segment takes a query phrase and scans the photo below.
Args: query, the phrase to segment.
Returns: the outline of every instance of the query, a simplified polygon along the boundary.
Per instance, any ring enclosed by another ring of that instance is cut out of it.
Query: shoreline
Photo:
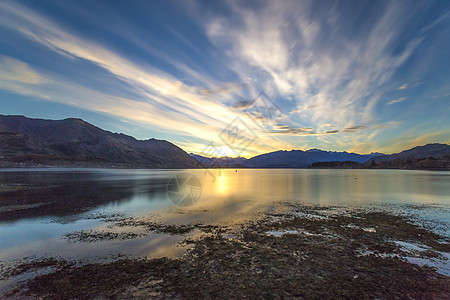
[[[182,224],[172,225],[157,223],[150,220],[112,216],[104,216],[109,228],[128,229],[133,234],[133,228],[150,232],[163,232],[167,234],[185,236],[184,243],[193,246],[178,258],[149,258],[123,256],[108,262],[96,263],[50,258],[37,259],[28,262],[24,261],[8,268],[7,274],[16,276],[34,272],[38,274],[35,278],[24,282],[8,293],[10,297],[52,298],[63,297],[86,299],[95,298],[145,298],[150,296],[159,299],[206,298],[278,297],[320,299],[327,298],[384,298],[401,297],[441,299],[450,293],[450,273],[442,276],[434,268],[410,263],[407,258],[445,261],[443,254],[450,252],[450,240],[418,225],[409,218],[381,211],[320,206],[306,206],[288,203],[278,203],[277,209],[235,226],[214,226],[210,224]],[[100,242],[104,239],[125,238],[105,232],[89,232],[72,235],[73,242]],[[193,231],[200,231],[200,235],[190,236]],[[124,237],[134,239],[138,236],[130,235]]]
[[[199,170],[203,169],[210,170],[208,169],[235,170],[250,170],[254,169],[263,170],[284,170],[288,169],[297,170],[400,170],[423,171],[450,171],[450,168],[334,168],[312,167],[299,168],[291,167],[260,167],[224,166],[220,167],[216,166],[207,166],[192,168],[149,168],[125,166],[124,167],[104,166],[45,166],[34,165],[30,166],[18,166],[8,167],[0,166],[0,172],[4,171],[13,170],[21,171],[25,169],[36,170],[49,170],[53,169],[58,170],[129,170]]]

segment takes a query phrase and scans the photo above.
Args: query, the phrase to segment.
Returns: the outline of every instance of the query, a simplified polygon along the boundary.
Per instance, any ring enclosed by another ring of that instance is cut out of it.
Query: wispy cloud
[[[387,103],[387,105],[391,105],[397,103],[402,102],[408,99],[406,98],[408,97],[402,97],[395,99]]]
[[[316,133],[312,127],[293,127],[286,125],[275,125],[273,129],[274,129],[271,133],[283,134],[300,135],[305,135],[316,134]]]
[[[253,10],[236,2],[231,2],[231,7],[239,18],[239,22],[214,17],[207,25],[207,30],[211,40],[219,46],[229,48],[230,60],[240,62],[232,64],[235,71],[244,78],[251,78],[258,83],[256,88],[265,88],[274,95],[292,96],[301,108],[293,111],[302,113],[300,117],[303,122],[318,128],[322,122],[334,123],[342,127],[350,123],[368,123],[374,121],[373,110],[382,95],[373,93],[383,86],[401,64],[406,60],[421,41],[420,37],[408,44],[400,55],[392,55],[391,47],[401,30],[396,30],[403,21],[402,9],[397,3],[389,2],[365,38],[355,40],[344,36],[339,32],[344,16],[337,11],[330,11],[326,21],[311,17],[314,13],[309,2],[283,1],[283,2],[268,2],[257,10]]]
[[[233,91],[239,90],[245,87],[246,85],[247,84],[242,84],[230,83],[232,84],[227,84],[221,87],[214,88],[210,89],[206,89],[202,90],[202,92],[209,95],[213,95],[220,94],[229,93]]]
[[[351,133],[359,131],[367,128],[367,126],[349,126],[351,127],[347,127],[342,130],[342,132],[349,133]]]
[[[253,101],[249,100],[238,100],[231,106],[234,108],[240,110],[244,110],[250,108],[253,103]]]
[[[228,49],[229,58],[236,73],[257,83],[257,88],[265,88],[271,96],[289,100],[283,104],[292,107],[289,120],[293,130],[285,129],[286,135],[302,135],[301,128],[315,128],[317,140],[324,146],[339,147],[344,149],[351,145],[352,149],[364,151],[377,149],[377,139],[373,132],[391,130],[393,126],[379,125],[381,116],[378,112],[380,100],[384,98],[384,92],[390,88],[393,77],[398,68],[408,60],[424,39],[419,35],[412,39],[399,51],[393,52],[404,27],[409,21],[400,2],[387,2],[386,6],[379,6],[380,14],[372,17],[373,26],[357,38],[345,35],[341,25],[348,24],[342,11],[332,10],[320,18],[316,18],[309,2],[276,2],[268,2],[258,8],[257,12],[232,1],[230,5],[238,17],[231,22],[223,18],[212,18],[206,25],[211,40],[217,45]],[[326,128],[327,123],[335,124],[336,128]],[[335,133],[328,136],[318,133]],[[406,89],[407,83],[399,86]],[[303,132],[304,136],[312,132]],[[357,24],[351,24],[352,29]]]
[[[150,66],[139,65],[113,52],[102,46],[72,34],[34,12],[18,4],[10,2],[1,2],[0,8],[8,13],[8,18],[3,18],[0,24],[17,30],[25,36],[55,52],[76,59],[81,59],[94,64],[108,71],[118,79],[128,83],[133,89],[133,93],[138,93],[140,99],[129,99],[99,92],[64,80],[55,76],[47,75],[46,85],[33,87],[21,85],[21,83],[39,83],[43,80],[27,64],[11,58],[3,58],[2,62],[3,66],[1,76],[15,83],[3,84],[1,88],[27,95],[31,95],[53,101],[76,106],[140,122],[144,124],[152,124],[158,127],[172,132],[190,135],[196,132],[206,141],[217,140],[221,130],[236,117],[236,112],[231,111],[226,105],[212,101],[204,92],[202,88],[188,85],[160,70],[155,69]],[[236,84],[225,89],[238,88]],[[245,115],[241,115],[243,119],[248,119]]]
[[[405,90],[415,82],[406,78],[401,83],[392,80],[400,66],[406,62],[424,39],[422,30],[399,47],[398,42],[410,17],[401,2],[373,3],[378,9],[355,12],[369,16],[370,20],[363,24],[356,18],[350,18],[358,8],[339,5],[324,8],[321,1],[263,1],[250,5],[237,1],[228,1],[222,5],[229,5],[226,16],[217,11],[207,13],[205,9],[198,10],[195,3],[186,4],[186,9],[199,22],[206,38],[216,59],[206,63],[214,70],[207,74],[199,68],[171,56],[162,49],[151,48],[134,30],[117,30],[124,35],[130,31],[127,41],[167,63],[183,75],[179,76],[132,56],[126,56],[109,45],[83,36],[16,2],[0,1],[0,26],[15,32],[57,56],[62,55],[70,61],[80,62],[102,72],[105,85],[95,89],[48,71],[43,68],[11,57],[0,57],[0,89],[78,107],[114,116],[121,120],[137,122],[143,126],[178,135],[186,147],[196,151],[211,141],[221,143],[220,134],[237,116],[257,135],[257,139],[248,147],[247,155],[278,149],[303,148],[310,143],[324,147],[337,145],[342,149],[366,149],[364,144],[376,148],[376,135],[399,124],[399,120],[382,120],[381,109],[387,109],[380,101],[389,90]],[[254,98],[264,91],[285,113],[269,116],[255,107]],[[173,31],[179,40],[202,55],[201,48],[181,33]],[[117,81],[125,84],[119,95],[111,88]],[[224,70],[236,76],[231,80],[219,76]],[[390,101],[387,105],[405,101],[407,96]],[[185,141],[195,135],[192,147]],[[98,74],[85,74],[93,78]],[[111,32],[117,29],[112,25]]]
[[[22,83],[33,84],[39,84],[43,82],[43,80],[39,74],[27,64],[23,62],[13,58],[4,56],[0,56],[0,79],[10,81],[17,81]]]

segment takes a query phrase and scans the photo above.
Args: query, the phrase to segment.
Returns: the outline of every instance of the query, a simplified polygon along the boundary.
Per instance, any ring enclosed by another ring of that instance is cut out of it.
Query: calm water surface
[[[126,216],[138,217],[145,216],[155,221],[173,224],[183,224],[193,222],[204,222],[223,225],[252,218],[259,213],[273,209],[279,202],[291,202],[308,205],[329,205],[355,208],[374,207],[403,211],[417,215],[425,221],[438,224],[441,232],[448,235],[450,224],[450,172],[383,170],[307,170],[282,169],[192,170],[84,170],[49,169],[45,170],[0,170],[0,190],[16,197],[19,205],[32,198],[35,205],[57,200],[63,202],[79,204],[95,202],[95,206],[82,213],[75,213],[72,207],[64,206],[34,210],[35,212],[15,215],[10,214],[0,222],[0,260],[9,261],[29,256],[52,256],[73,259],[93,259],[122,253],[149,257],[176,256],[183,252],[183,236],[160,234],[153,234],[133,239],[96,242],[74,242],[63,238],[66,234],[82,230],[108,230],[108,223],[103,222],[98,216],[120,213]],[[4,212],[12,207],[2,207]]]

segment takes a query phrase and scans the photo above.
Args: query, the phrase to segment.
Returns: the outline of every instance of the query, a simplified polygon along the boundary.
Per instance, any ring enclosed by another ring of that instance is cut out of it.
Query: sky
[[[47,119],[79,118],[109,131],[125,133],[139,139],[166,139],[190,152],[206,156],[239,156],[250,157],[271,151],[316,148],[333,151],[393,153],[429,143],[450,143],[450,0],[373,1],[353,0],[331,1],[158,1],[87,1],[16,1],[0,0],[0,113]]]

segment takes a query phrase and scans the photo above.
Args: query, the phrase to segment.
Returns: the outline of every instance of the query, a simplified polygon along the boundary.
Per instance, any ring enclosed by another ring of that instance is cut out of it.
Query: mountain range
[[[22,116],[10,116],[0,115],[0,167],[55,166],[82,167],[148,168],[185,168],[218,167],[275,168],[339,167],[384,168],[450,169],[450,146],[445,144],[430,144],[413,148],[399,153],[389,155],[374,153],[362,155],[354,153],[326,151],[318,149],[286,151],[282,150],[259,155],[248,159],[241,157],[233,158],[229,157],[211,158],[193,154],[188,154],[177,146],[167,141],[154,139],[138,140],[128,135],[106,131],[84,121],[80,119],[49,120],[33,119]]]
[[[228,157],[216,158],[210,158],[197,155],[191,153],[190,155],[203,164],[209,166],[217,166],[221,167],[226,166],[243,166],[251,168],[307,168],[312,164],[318,162],[341,162],[350,161],[362,164],[372,158],[379,156],[384,156],[384,154],[378,153],[374,153],[363,155],[354,153],[342,152],[326,151],[318,149],[311,149],[306,151],[298,150],[293,150],[287,151],[281,150],[260,155],[247,159],[242,157],[232,158]]]
[[[34,166],[39,165],[89,167],[121,167],[144,168],[195,168],[199,163],[187,154],[184,150],[167,141],[154,139],[144,140],[139,140],[127,135],[103,130],[80,119],[71,118],[62,120],[54,120],[32,119],[21,116],[10,116],[0,115],[0,166],[7,167]]]
[[[246,163],[247,166],[252,167],[277,168],[306,168],[315,162],[336,161],[340,162],[347,161],[351,161],[361,163],[363,163],[372,158],[384,154],[374,153],[363,155],[354,153],[325,151],[318,149],[311,149],[304,151],[300,150],[280,151],[273,152],[256,156],[250,159]]]
[[[418,146],[408,150],[402,151],[402,152],[389,155],[385,155],[374,157],[367,161],[364,165],[365,167],[378,168],[401,168],[424,169],[450,169],[450,146],[446,144],[440,144],[437,143],[433,144],[429,144],[422,146]]]
[[[373,153],[364,155],[353,153],[343,152],[325,151],[320,149],[281,151],[277,151],[260,155],[247,159],[241,157],[235,158],[226,157],[218,158],[210,158],[197,155],[191,153],[190,155],[204,165],[212,167],[237,167],[260,168],[367,168],[373,168],[414,169],[450,169],[450,146],[445,144],[428,144],[397,153],[388,155],[379,153]]]

